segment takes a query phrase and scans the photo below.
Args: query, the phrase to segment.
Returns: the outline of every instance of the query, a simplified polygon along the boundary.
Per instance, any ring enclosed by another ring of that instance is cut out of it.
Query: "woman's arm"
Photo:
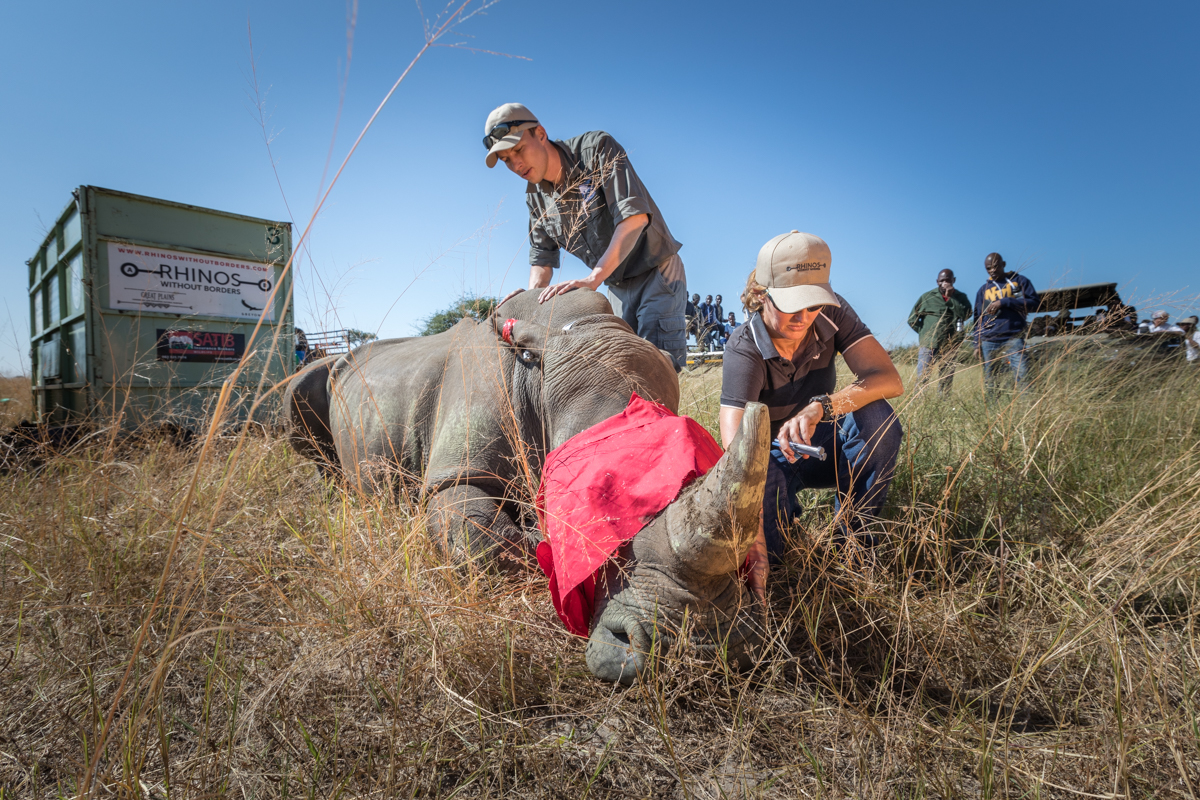
[[[739,428],[745,409],[726,406],[721,406],[719,410],[719,418],[718,418],[721,441],[723,449],[728,449]]]
[[[872,335],[853,343],[842,355],[856,379],[853,383],[830,396],[834,415],[850,413],[877,400],[898,397],[903,393],[903,384],[898,372],[887,353]],[[796,456],[787,442],[794,441],[811,444],[811,438],[824,413],[820,403],[810,403],[795,416],[787,421],[779,431],[780,449],[789,462],[795,462]],[[724,438],[724,426],[722,417],[722,433]]]

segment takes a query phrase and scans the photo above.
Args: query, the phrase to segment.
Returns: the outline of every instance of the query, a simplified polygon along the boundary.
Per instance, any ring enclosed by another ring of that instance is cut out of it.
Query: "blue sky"
[[[368,133],[314,227],[310,249],[298,265],[297,322],[308,330],[349,325],[398,337],[463,292],[502,294],[528,280],[524,185],[504,169],[487,170],[480,138],[486,112],[503,101],[525,101],[556,138],[602,127],[622,142],[683,249],[691,292],[723,294],[730,311],[762,242],[793,227],[823,236],[833,251],[832,282],[886,344],[916,339],[903,324],[910,308],[941,268],[952,267],[971,297],[983,279],[983,256],[996,249],[1040,288],[1112,280],[1141,307],[1163,303],[1177,315],[1199,309],[1193,242],[1200,208],[1200,12],[1195,4],[1017,3],[682,3],[501,1],[463,25],[457,42],[522,58],[438,48],[425,55]],[[343,2],[8,3],[0,11],[0,221],[0,275],[10,316],[0,328],[0,371],[12,374],[27,364],[28,330],[25,263],[77,185],[90,184],[258,216],[308,222],[329,149],[346,57],[346,7]],[[414,4],[361,0],[334,163],[339,163],[370,113],[422,44],[422,17]],[[247,25],[253,30],[255,71],[264,94],[274,171],[255,112]],[[582,265],[567,259],[563,275],[582,277]]]

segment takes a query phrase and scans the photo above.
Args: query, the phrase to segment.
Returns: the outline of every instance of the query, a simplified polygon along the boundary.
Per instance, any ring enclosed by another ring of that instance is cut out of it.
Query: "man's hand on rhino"
[[[554,297],[574,289],[583,288],[596,289],[602,281],[602,279],[594,279],[590,274],[587,278],[568,281],[552,285],[542,290],[538,298],[538,303],[544,303]]]

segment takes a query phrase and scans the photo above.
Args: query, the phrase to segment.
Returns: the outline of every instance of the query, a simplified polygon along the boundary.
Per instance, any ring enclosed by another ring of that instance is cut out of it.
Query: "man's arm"
[[[919,334],[921,332],[920,315],[918,312],[922,302],[919,298],[917,302],[914,306],[908,318],[909,327]]]
[[[952,296],[952,300],[954,305],[956,322],[957,320],[965,321],[971,318],[972,314],[972,310],[970,301],[965,293],[959,292],[956,296]]]
[[[984,290],[982,286],[977,293],[973,311],[973,333],[977,352],[981,351],[981,342],[982,320],[984,296]]]
[[[545,213],[541,208],[533,194],[527,194],[527,204],[530,212],[529,229],[530,253],[531,270],[528,289],[539,289],[549,285],[553,275],[553,269],[561,264],[561,255],[558,243],[548,234],[543,224]]]
[[[528,289],[539,289],[549,286],[553,275],[553,268],[549,266],[533,265],[530,270],[529,283]]]
[[[582,279],[568,281],[550,286],[542,291],[538,299],[539,303],[543,303],[557,295],[578,288],[586,288],[597,289],[620,265],[636,244],[641,233],[649,223],[649,214],[637,214],[622,220],[616,227],[609,245],[589,275]],[[531,270],[531,281],[534,277]]]
[[[1021,290],[1021,295],[1009,298],[1002,298],[1000,302],[1002,307],[1009,308],[1026,313],[1034,311],[1038,303],[1038,295],[1030,280],[1022,276],[1017,276],[1017,282]]]

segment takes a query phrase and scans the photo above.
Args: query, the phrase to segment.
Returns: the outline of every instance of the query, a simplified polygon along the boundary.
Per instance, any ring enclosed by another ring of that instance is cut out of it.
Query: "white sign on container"
[[[108,258],[109,306],[114,309],[174,313],[190,316],[217,316],[257,320],[266,307],[265,321],[274,321],[273,307],[268,307],[268,298],[277,278],[277,267],[227,257],[145,247],[107,241]]]

